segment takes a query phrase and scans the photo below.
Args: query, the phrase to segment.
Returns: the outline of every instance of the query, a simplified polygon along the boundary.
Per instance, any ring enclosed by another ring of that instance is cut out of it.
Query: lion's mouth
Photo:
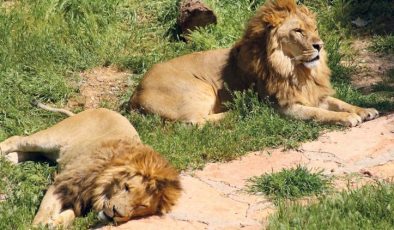
[[[129,217],[125,216],[123,216],[119,215],[115,208],[114,210],[109,211],[109,209],[104,209],[98,213],[98,217],[101,221],[106,222],[110,222],[121,223],[125,222],[129,220]]]
[[[320,58],[318,54],[317,56],[308,61],[305,62],[309,63],[319,60],[319,59]]]
[[[315,57],[307,61],[306,61],[303,63],[305,67],[309,68],[313,68],[317,66],[318,63],[320,58],[319,55],[316,55]]]
[[[98,219],[102,221],[103,223],[114,222],[115,224],[117,223],[121,223],[126,222],[130,219],[127,217],[115,217],[117,216],[112,217],[108,215],[105,211],[100,211],[98,214]]]

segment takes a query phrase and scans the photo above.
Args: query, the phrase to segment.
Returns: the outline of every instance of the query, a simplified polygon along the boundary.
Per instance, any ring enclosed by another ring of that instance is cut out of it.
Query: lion
[[[258,95],[261,101],[269,101],[280,114],[302,120],[313,120],[323,123],[338,124],[348,126],[355,126],[364,121],[376,118],[379,114],[375,108],[361,108],[347,103],[333,97],[334,91],[330,83],[330,70],[327,64],[327,56],[323,42],[319,37],[315,14],[302,5],[297,5],[294,0],[268,0],[250,20],[242,38],[231,48],[192,53],[153,66],[145,75],[133,94],[129,102],[129,108],[159,115],[165,119],[182,121],[197,124],[203,124],[208,121],[217,121],[225,117],[227,109],[224,105],[228,102],[233,100],[234,91],[243,91],[247,89],[253,89]]]
[[[106,221],[113,220],[116,224],[128,221],[133,218],[169,212],[180,195],[181,187],[179,179],[179,173],[159,154],[151,148],[142,144],[137,132],[127,119],[115,112],[105,109],[91,109],[70,117],[47,129],[28,136],[13,136],[0,143],[0,155],[7,155],[16,162],[43,157],[59,163],[59,173],[55,176],[53,184],[49,186],[33,221],[33,226],[44,225],[52,227],[60,226],[65,227],[71,224],[75,217],[86,214],[90,209],[99,213],[99,218]],[[67,115],[73,115],[70,111]]]

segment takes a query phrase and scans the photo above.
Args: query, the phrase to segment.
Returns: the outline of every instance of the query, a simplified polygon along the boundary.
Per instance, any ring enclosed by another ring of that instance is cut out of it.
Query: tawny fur
[[[214,121],[222,119],[226,110],[224,103],[232,100],[233,92],[253,88],[262,100],[271,100],[282,114],[299,119],[314,120],[325,123],[335,123],[350,126],[358,125],[361,121],[372,119],[379,115],[375,109],[366,109],[348,104],[332,97],[334,91],[330,84],[330,70],[327,64],[327,56],[317,30],[315,15],[304,6],[299,6],[292,0],[268,0],[257,12],[248,24],[243,37],[230,49],[225,49],[193,53],[173,59],[161,64],[154,65],[147,73],[130,99],[130,108],[160,115],[166,119],[202,124],[208,121]]]
[[[84,215],[90,210],[97,211],[117,222],[123,222],[136,217],[169,212],[178,198],[181,190],[178,172],[159,154],[149,147],[142,144],[136,131],[126,118],[115,112],[104,109],[94,109],[85,111],[66,119],[47,129],[26,137],[14,136],[0,143],[0,154],[9,156],[17,153],[15,161],[19,161],[43,156],[59,163],[59,172],[55,177],[54,182],[48,189],[32,225],[68,226],[76,216]]]

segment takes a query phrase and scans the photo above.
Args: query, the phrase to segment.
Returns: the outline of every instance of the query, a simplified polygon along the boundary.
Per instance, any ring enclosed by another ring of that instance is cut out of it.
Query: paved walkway
[[[182,183],[184,190],[183,194],[178,204],[171,213],[161,217],[155,216],[131,221],[116,227],[106,227],[102,229],[136,229],[153,230],[204,229],[262,229],[266,223],[266,217],[275,211],[274,205],[262,196],[250,195],[244,191],[246,183],[248,178],[266,173],[279,171],[284,168],[290,168],[300,164],[312,168],[324,169],[324,174],[340,176],[356,173],[364,178],[381,179],[394,178],[394,114],[364,123],[360,126],[342,131],[337,131],[324,134],[318,140],[304,144],[297,150],[284,151],[276,149],[250,153],[239,159],[225,163],[215,163],[207,164],[203,170],[183,173],[182,178]]]

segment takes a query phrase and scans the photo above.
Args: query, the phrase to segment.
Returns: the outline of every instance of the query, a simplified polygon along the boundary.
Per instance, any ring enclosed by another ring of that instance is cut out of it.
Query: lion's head
[[[152,150],[146,147],[140,149],[134,148],[131,154],[127,155],[123,158],[116,158],[111,162],[111,166],[104,170],[95,183],[95,187],[93,191],[93,208],[96,210],[101,210],[103,215],[117,222],[123,222],[135,217],[164,213],[169,211],[180,194],[180,184],[177,172],[165,160]]]
[[[303,6],[296,7],[294,1],[288,1],[284,3],[279,0],[276,4],[269,5],[262,9],[263,14],[267,15],[267,11],[273,11],[270,17],[266,17],[266,22],[273,26],[272,33],[276,33],[276,41],[271,41],[278,44],[281,48],[285,56],[289,57],[293,60],[295,65],[302,64],[308,68],[316,67],[320,59],[320,51],[322,53],[323,43],[319,36],[316,22],[315,15]],[[287,4],[288,9],[284,11],[286,15],[286,17],[277,12],[281,12],[281,4]]]
[[[60,176],[55,179],[55,183],[58,192],[61,196],[63,201],[63,206],[73,208],[77,215],[85,213],[91,208],[99,213],[99,218],[103,220],[112,220],[117,223],[124,222],[136,217],[165,213],[168,212],[175,203],[180,195],[181,188],[179,178],[179,173],[161,156],[149,147],[142,145],[131,145],[126,142],[118,141],[107,143],[98,152],[112,151],[112,158],[108,161],[98,154],[95,168],[89,168],[90,164],[88,162],[85,170],[76,175],[72,173]]]
[[[330,71],[327,65],[326,58],[326,53],[318,33],[316,19],[315,15],[304,6],[296,4],[295,0],[268,0],[258,11],[256,15],[251,19],[247,26],[244,36],[235,45],[232,50],[232,57],[245,75],[256,76],[264,82],[262,91],[268,96],[275,96],[277,101],[282,105],[290,104],[299,102],[303,104],[315,105],[321,96],[333,94],[329,81]]]

